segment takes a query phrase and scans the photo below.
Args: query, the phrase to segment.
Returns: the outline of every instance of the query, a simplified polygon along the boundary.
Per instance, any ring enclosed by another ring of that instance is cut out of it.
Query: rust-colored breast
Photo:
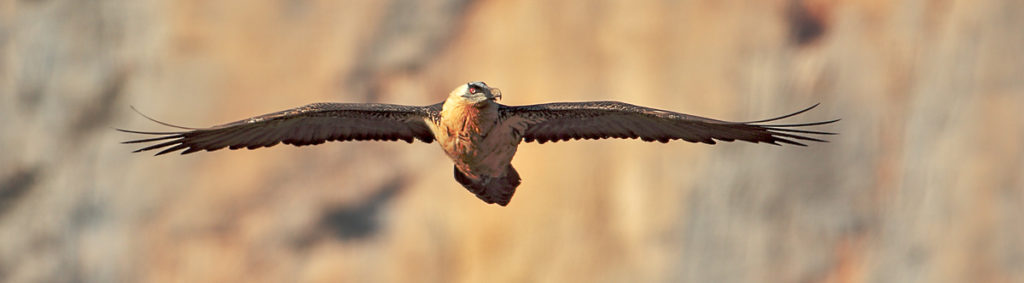
[[[449,98],[441,112],[441,118],[438,128],[438,141],[446,153],[460,168],[468,170],[484,156],[488,150],[484,144],[484,140],[494,127],[497,120],[497,113],[495,105],[487,105],[480,107]]]

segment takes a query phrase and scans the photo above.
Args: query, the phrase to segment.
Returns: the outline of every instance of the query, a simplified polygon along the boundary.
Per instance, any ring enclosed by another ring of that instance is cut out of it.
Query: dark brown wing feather
[[[797,129],[793,128],[833,123],[839,120],[797,124],[779,125],[764,124],[793,116],[807,111],[817,106],[817,104],[801,111],[775,118],[749,122],[730,122],[611,101],[598,102],[556,103],[522,106],[507,106],[502,108],[502,116],[504,120],[519,119],[527,125],[522,135],[525,142],[563,141],[572,139],[639,138],[645,141],[654,141],[667,142],[671,140],[681,139],[686,141],[714,144],[716,140],[725,141],[740,140],[757,143],[763,142],[777,145],[783,143],[804,146],[799,140],[807,141],[826,142],[813,135],[832,135],[835,133]]]
[[[202,150],[213,151],[227,147],[231,149],[268,147],[281,143],[299,146],[320,144],[329,141],[372,140],[394,141],[401,140],[411,143],[415,139],[430,143],[435,139],[426,120],[438,120],[441,104],[426,106],[412,106],[380,104],[316,103],[301,107],[254,117],[235,122],[208,128],[176,132],[148,132],[117,129],[120,131],[139,134],[153,135],[157,137],[127,141],[123,143],[155,143],[134,152],[162,149],[157,155],[183,150],[182,155]]]

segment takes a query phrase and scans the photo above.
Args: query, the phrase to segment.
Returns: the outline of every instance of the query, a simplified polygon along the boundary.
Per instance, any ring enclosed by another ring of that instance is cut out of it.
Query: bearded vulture
[[[471,82],[454,88],[444,102],[426,106],[411,106],[386,104],[336,103],[317,103],[208,128],[185,128],[149,119],[161,124],[185,130],[170,132],[151,132],[117,129],[124,132],[156,136],[149,138],[130,140],[123,143],[153,143],[134,152],[158,150],[157,155],[179,151],[183,154],[227,148],[231,149],[268,147],[281,143],[299,146],[320,144],[328,141],[401,140],[411,143],[415,140],[430,143],[436,140],[454,163],[454,177],[459,183],[486,203],[504,206],[508,204],[521,179],[510,163],[520,143],[524,141],[541,143],[585,139],[626,138],[665,142],[681,139],[688,142],[714,144],[718,141],[740,140],[754,143],[785,144],[805,146],[801,141],[826,142],[814,135],[832,135],[836,133],[808,130],[800,128],[834,123],[839,120],[790,124],[766,124],[806,112],[817,105],[780,117],[750,122],[730,122],[611,101],[555,103],[520,106],[508,106],[494,102],[501,97],[500,91],[481,82]]]

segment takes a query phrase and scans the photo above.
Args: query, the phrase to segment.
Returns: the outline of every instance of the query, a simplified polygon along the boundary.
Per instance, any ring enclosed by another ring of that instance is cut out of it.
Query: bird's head
[[[450,98],[456,98],[461,99],[470,103],[481,103],[487,101],[494,101],[501,98],[501,93],[499,89],[490,87],[483,82],[476,81],[478,82],[472,82],[459,86],[450,93]]]

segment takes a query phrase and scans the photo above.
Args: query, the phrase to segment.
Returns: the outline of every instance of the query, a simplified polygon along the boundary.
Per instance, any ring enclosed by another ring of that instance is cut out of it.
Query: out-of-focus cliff
[[[0,282],[237,282],[241,281],[390,282],[1024,282],[1024,85],[1024,2],[1012,0],[940,1],[795,0],[779,1],[413,1],[0,0]],[[508,208],[484,204],[452,180],[450,163],[434,143],[346,143],[152,157],[117,142],[135,137],[112,129],[165,130],[129,110],[131,104],[155,118],[188,126],[207,126],[319,101],[427,104],[438,102],[457,84],[479,79],[503,90],[505,104],[613,99],[729,120],[757,120],[821,102],[821,106],[796,120],[844,119],[823,129],[842,133],[826,143],[803,148],[731,143],[712,146],[684,143],[656,144],[617,140],[522,145],[513,163],[525,180]]]

